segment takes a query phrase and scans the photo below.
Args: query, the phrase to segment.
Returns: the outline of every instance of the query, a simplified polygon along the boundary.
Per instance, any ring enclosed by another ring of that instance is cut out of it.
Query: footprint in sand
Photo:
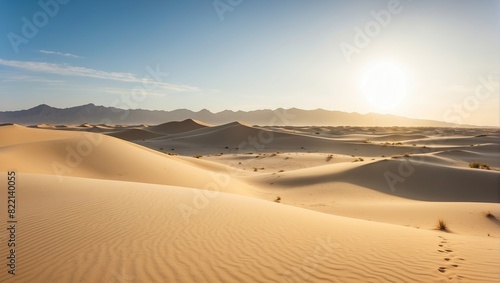
[[[442,266],[438,267],[438,271],[441,273],[445,273],[446,272],[456,268],[460,266],[454,261],[458,260],[463,261],[466,259],[459,257],[461,258],[457,258],[452,249],[449,248],[449,244],[446,238],[445,238],[441,236],[438,237],[442,239],[441,240],[438,245],[439,247],[437,251],[441,253],[443,253],[447,254],[447,256],[443,258],[445,263],[447,264],[446,266]],[[455,273],[456,274],[450,273],[454,276],[448,279],[453,279],[453,277],[458,278],[462,278],[464,277],[460,275]]]

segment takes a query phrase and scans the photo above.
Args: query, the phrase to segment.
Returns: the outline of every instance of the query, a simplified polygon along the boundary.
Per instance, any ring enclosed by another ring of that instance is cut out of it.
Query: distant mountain
[[[30,109],[24,110],[0,112],[0,123],[14,123],[26,125],[41,124],[84,124],[82,123],[121,125],[140,124],[158,124],[173,121],[180,121],[188,119],[194,119],[213,124],[222,124],[236,121],[240,121],[250,124],[266,126],[279,125],[291,125],[298,126],[305,125],[328,126],[414,126],[449,127],[458,125],[438,121],[414,119],[399,116],[371,113],[367,114],[351,113],[319,109],[313,110],[304,110],[295,108],[270,110],[269,109],[249,111],[235,111],[227,110],[217,113],[213,113],[206,109],[196,112],[185,109],[179,109],[171,111],[145,110],[141,109],[127,110],[110,107],[98,106],[91,104],[61,109],[42,104]]]

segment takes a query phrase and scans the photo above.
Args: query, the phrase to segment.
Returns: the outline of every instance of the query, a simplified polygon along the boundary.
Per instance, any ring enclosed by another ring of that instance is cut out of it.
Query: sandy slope
[[[205,194],[212,196],[212,192],[176,187],[68,177],[61,184],[56,177],[45,175],[20,174],[18,200],[23,209],[19,209],[18,240],[19,267],[14,281],[7,274],[3,264],[0,280],[4,282],[388,282],[447,282],[453,280],[464,282],[494,282],[500,279],[498,272],[498,240],[423,230],[334,216],[242,196],[222,193],[212,197],[189,216],[181,212],[182,205],[193,206],[196,194]]]
[[[458,168],[420,163],[410,163],[409,159],[385,159],[379,161],[335,164],[323,166],[319,168],[309,168],[298,171],[280,173],[275,176],[274,184],[283,186],[288,188],[308,186],[312,184],[322,184],[332,182],[343,182],[355,184],[393,195],[411,199],[434,201],[467,201],[490,202],[500,202],[500,193],[499,189],[500,173],[496,171]],[[433,176],[428,178],[425,176]]]
[[[111,131],[108,135],[112,136],[129,141],[135,141],[152,139],[162,137],[166,135],[171,135],[205,128],[212,126],[202,122],[190,119],[185,120],[177,122],[169,122],[153,126],[144,127],[127,127],[127,129],[120,130],[116,131]]]
[[[15,170],[19,173],[18,199],[19,203],[19,274],[13,281],[1,267],[0,282],[388,282],[498,282],[500,261],[500,171],[468,168],[468,163],[474,161],[487,162],[494,168],[498,166],[500,137],[495,131],[482,135],[480,130],[383,128],[379,129],[304,127],[297,128],[263,129],[239,123],[218,126],[202,125],[191,131],[194,121],[159,126],[105,127],[106,131],[125,134],[151,149],[106,135],[91,133],[98,126],[54,127],[47,124],[33,129],[10,124],[0,128],[0,172]],[[434,226],[440,217],[448,223],[449,232],[436,231]],[[183,153],[188,156],[170,156],[164,151]],[[386,176],[388,171],[396,181],[391,185]],[[6,196],[5,183],[0,183],[0,193]],[[188,155],[199,153],[205,155],[199,160]],[[441,139],[446,134],[456,135],[455,139]],[[495,217],[485,218],[485,211],[491,212]],[[249,145],[254,137],[259,144]],[[281,196],[280,204],[271,201]]]
[[[194,162],[150,150],[146,148],[101,134],[32,129],[15,125],[0,127],[0,155],[3,161],[0,165],[0,171],[17,170],[21,172],[31,173],[52,174],[57,176],[61,180],[68,176],[72,176],[162,184],[209,189],[246,194],[252,194],[247,185],[234,178],[229,178],[226,172],[231,171],[226,166],[214,163],[208,166],[203,162]]]
[[[213,126],[211,125],[197,120],[191,119],[187,119],[183,121],[179,121],[169,122],[149,127],[150,130],[154,132],[166,134],[175,134],[201,129]]]

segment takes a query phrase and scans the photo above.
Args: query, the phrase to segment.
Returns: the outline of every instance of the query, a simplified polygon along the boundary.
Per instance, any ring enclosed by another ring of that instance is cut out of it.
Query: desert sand
[[[240,122],[214,126],[193,119],[156,125],[117,126],[113,125],[34,125],[29,127],[13,124],[0,126],[0,173],[7,181],[7,172],[16,171],[16,275],[9,275],[4,254],[8,254],[6,229],[2,227],[0,282],[499,282],[500,276],[500,130],[492,128],[323,127],[261,127]],[[7,223],[6,198],[2,197],[0,216],[2,223]],[[7,182],[3,181],[0,185],[1,196],[7,195]],[[437,229],[438,220],[443,220],[447,228]],[[471,168],[475,161],[480,168]]]

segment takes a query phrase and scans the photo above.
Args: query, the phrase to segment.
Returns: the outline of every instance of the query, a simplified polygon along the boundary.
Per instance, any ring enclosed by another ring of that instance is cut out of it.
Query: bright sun
[[[381,62],[369,67],[362,75],[360,83],[360,88],[366,100],[379,111],[384,112],[393,109],[399,105],[406,95],[408,90],[407,80],[402,70],[395,64],[388,62]]]

